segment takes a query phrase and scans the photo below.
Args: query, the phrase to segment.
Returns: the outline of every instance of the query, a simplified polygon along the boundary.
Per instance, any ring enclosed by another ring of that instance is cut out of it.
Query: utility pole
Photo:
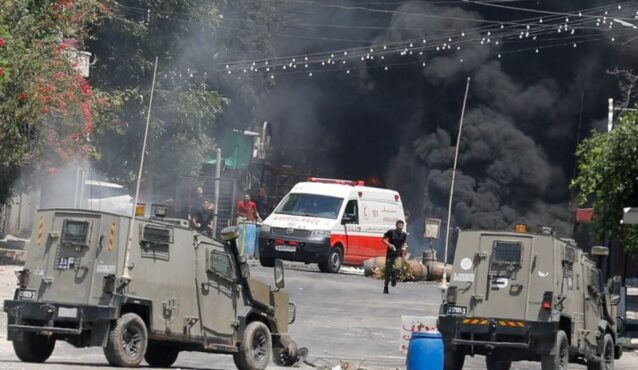
[[[216,150],[216,159],[215,180],[214,199],[215,205],[215,209],[213,223],[213,237],[216,237],[218,221],[219,209],[219,202],[220,190],[221,182],[220,184],[222,155],[221,148],[217,147]]]
[[[124,259],[124,265],[122,278],[130,281],[129,269],[130,249],[131,247],[132,237],[136,215],[136,211],[139,198],[140,187],[146,149],[152,106],[157,73],[158,57],[156,56],[155,60],[152,84],[147,115],[142,149],[141,153],[140,164],[137,178],[135,198],[134,197],[133,209],[130,221]]]
[[[461,138],[463,126],[464,116],[471,78],[469,76],[467,80],[465,93],[463,101],[462,110],[459,124],[459,128],[456,145],[455,152],[449,198],[446,228],[446,236],[444,252],[444,262],[443,279],[442,284],[444,288],[447,287],[447,272],[448,249],[451,231],[450,222],[451,224],[451,219],[452,205],[456,171]]]

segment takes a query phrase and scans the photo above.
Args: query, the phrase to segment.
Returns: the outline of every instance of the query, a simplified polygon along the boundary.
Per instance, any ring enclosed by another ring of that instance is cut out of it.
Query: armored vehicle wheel
[[[610,334],[606,334],[604,338],[604,351],[602,355],[603,362],[587,362],[587,370],[614,370],[614,357],[615,359],[613,339]]]
[[[23,340],[13,340],[13,347],[16,354],[19,359],[24,362],[41,363],[45,362],[53,352],[55,345],[55,339],[50,338],[50,337],[29,332],[25,332],[24,335]]]
[[[461,370],[463,367],[465,358],[465,354],[463,351],[446,349],[444,352],[444,370]]]
[[[104,353],[107,360],[111,365],[121,367],[136,367],[140,364],[144,357],[147,347],[148,338],[146,326],[142,319],[135,313],[126,313],[116,321],[109,334],[106,347],[104,349]]]
[[[343,259],[343,253],[341,247],[333,247],[329,255],[327,261],[319,262],[319,267],[320,271],[330,273],[338,273],[342,265]]]
[[[569,362],[569,352],[568,345],[567,336],[564,331],[560,330],[557,333],[555,342],[552,350],[553,354],[544,355],[541,359],[541,370],[566,370]]]
[[[175,362],[179,354],[179,350],[174,345],[153,341],[149,341],[144,358],[148,364],[152,367],[158,367],[162,368],[169,367]]]
[[[264,370],[270,362],[272,350],[271,333],[267,326],[261,322],[257,321],[253,321],[246,327],[242,336],[242,340],[239,348],[239,352],[233,355],[234,362],[239,370]]]
[[[511,367],[511,360],[504,358],[502,354],[497,353],[486,356],[485,361],[486,359],[486,368],[489,370],[509,370]]]
[[[269,258],[263,257],[260,256],[259,258],[260,264],[264,267],[273,267],[274,265],[274,260],[273,258]]]

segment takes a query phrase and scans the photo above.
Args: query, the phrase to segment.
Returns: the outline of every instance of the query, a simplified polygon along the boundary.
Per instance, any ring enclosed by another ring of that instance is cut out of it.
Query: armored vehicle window
[[[152,225],[145,225],[143,232],[143,236],[142,238],[144,242],[162,244],[168,244],[173,242],[172,237],[171,228],[165,228]]]
[[[62,244],[68,244],[85,245],[87,244],[87,240],[89,225],[89,221],[81,221],[65,220],[63,224],[63,229],[61,239]]]
[[[235,275],[230,255],[221,252],[215,251],[211,251],[209,257],[207,270],[211,272],[215,273],[227,279],[233,280]]]
[[[521,257],[521,251],[522,247],[521,243],[517,242],[501,241],[496,241],[493,248],[492,259],[493,263],[512,264],[520,265]]]

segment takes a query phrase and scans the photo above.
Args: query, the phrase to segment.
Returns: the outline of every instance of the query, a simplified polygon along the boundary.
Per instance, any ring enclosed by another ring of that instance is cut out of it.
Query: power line
[[[493,2],[477,1],[470,1],[466,1],[470,4],[475,4],[484,6],[493,7],[511,10],[526,12],[541,14],[559,15],[569,17],[588,17],[599,18],[596,16],[590,16],[579,13],[560,12],[540,10],[527,8],[522,8],[513,6],[498,4]],[[632,18],[625,18],[613,17],[622,20],[635,20]],[[619,11],[622,9],[622,3],[617,5]]]
[[[562,13],[560,16],[552,15],[543,20],[538,18],[530,18],[525,20],[544,23],[537,24],[532,28],[527,24],[510,22],[507,26],[501,23],[499,28],[495,26],[486,26],[467,29],[468,34],[473,32],[484,33],[489,36],[491,32],[500,32],[498,36],[503,40],[515,40],[517,35],[520,40],[526,41],[530,35],[536,42],[536,37],[555,32],[557,25],[559,33],[563,27],[561,22],[553,22],[562,19]],[[233,65],[240,65],[248,63],[262,63],[270,61],[276,65],[290,64],[287,60],[298,58],[325,59],[330,55],[334,58],[334,54],[349,53],[359,53],[383,47],[384,52],[378,52],[377,55],[387,55],[405,49],[406,53],[417,49],[412,47],[412,43],[421,42],[421,37],[417,38],[384,43],[376,45],[305,54],[293,56],[288,56],[226,62]],[[457,38],[465,36],[463,32],[455,31],[445,34],[423,36],[423,43],[426,43],[426,38],[432,43],[441,42],[447,38],[448,42],[442,45],[450,49],[452,44],[456,45],[479,40],[475,38],[452,42],[451,37]],[[273,32],[273,36],[334,41],[361,42],[368,43],[370,40],[361,40],[337,38],[285,34]],[[592,20],[586,17],[572,21],[569,27],[567,19],[564,26],[565,32],[570,26],[572,34],[575,27],[580,27]],[[166,16],[162,18],[192,23],[204,24],[193,19],[176,18],[175,15],[190,16],[188,13],[164,12],[173,15],[170,17]],[[581,10],[583,13],[599,11],[610,8],[610,5],[601,7]],[[128,8],[134,11],[148,13],[150,9],[122,6],[124,8]],[[220,27],[236,30],[241,29],[225,26]],[[153,11],[161,14],[161,11]],[[515,29],[519,26],[523,29]],[[487,43],[491,42],[488,37]],[[492,37],[497,39],[496,35]]]

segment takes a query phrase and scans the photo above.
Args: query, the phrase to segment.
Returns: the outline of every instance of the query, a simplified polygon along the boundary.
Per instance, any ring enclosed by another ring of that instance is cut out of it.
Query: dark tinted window
[[[166,228],[156,227],[147,225],[144,228],[143,240],[146,242],[167,244],[172,242],[171,230]]]
[[[497,241],[495,243],[492,256],[493,262],[499,263],[516,264],[520,264],[521,258],[521,251],[522,247],[520,243],[516,242]]]
[[[278,214],[283,214],[314,217],[336,219],[339,213],[343,199],[335,197],[311,194],[304,194],[294,193],[288,195],[281,204],[274,212]]]
[[[345,209],[344,216],[348,215],[352,218],[351,219],[350,223],[358,223],[358,205],[357,200],[349,200],[347,204]]]
[[[74,244],[85,245],[87,241],[88,232],[89,224],[87,221],[79,221],[65,220],[63,226],[63,230],[61,239],[62,243],[70,244]]]

